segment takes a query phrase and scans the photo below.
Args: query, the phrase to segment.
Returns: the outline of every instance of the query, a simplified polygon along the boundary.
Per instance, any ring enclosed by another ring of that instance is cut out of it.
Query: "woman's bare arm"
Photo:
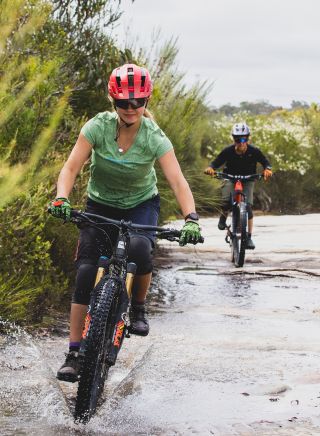
[[[62,169],[59,175],[57,185],[57,197],[63,197],[68,198],[73,187],[77,176],[81,170],[83,166],[90,156],[93,147],[87,140],[84,135],[80,133],[77,141]]]
[[[190,213],[195,211],[195,205],[193,196],[188,183],[183,175],[178,161],[175,155],[174,150],[171,150],[164,155],[159,159],[159,163],[164,174],[171,188],[172,189],[179,204],[184,217]]]

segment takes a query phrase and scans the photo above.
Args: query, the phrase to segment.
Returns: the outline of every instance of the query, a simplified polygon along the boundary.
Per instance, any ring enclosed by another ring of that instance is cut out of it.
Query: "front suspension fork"
[[[107,356],[107,364],[110,366],[114,365],[117,357],[117,355],[120,350],[124,337],[131,337],[128,333],[128,306],[131,299],[132,293],[132,288],[134,276],[137,268],[135,263],[127,263],[126,286],[126,292],[121,292],[119,297],[121,300],[119,304],[116,317],[115,328],[113,333],[112,340]]]

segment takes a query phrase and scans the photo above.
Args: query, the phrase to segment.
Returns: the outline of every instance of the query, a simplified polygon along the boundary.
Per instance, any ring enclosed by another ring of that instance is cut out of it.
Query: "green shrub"
[[[37,189],[30,195],[26,194],[0,211],[0,305],[2,315],[10,319],[21,321],[40,321],[49,306],[60,304],[61,294],[66,290],[67,280],[54,266],[49,253],[51,245],[46,236],[46,224],[48,219],[45,205],[46,201],[47,191],[43,185],[39,185]]]

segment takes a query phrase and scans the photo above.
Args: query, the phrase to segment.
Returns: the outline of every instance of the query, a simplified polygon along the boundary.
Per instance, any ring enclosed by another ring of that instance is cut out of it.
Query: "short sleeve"
[[[156,150],[156,159],[158,159],[167,153],[167,152],[172,150],[173,148],[173,146],[171,142],[167,136],[160,129],[158,140],[158,146]]]
[[[81,132],[92,146],[95,146],[96,144],[96,125],[95,118],[93,118],[91,119],[85,123],[86,124],[82,127]]]

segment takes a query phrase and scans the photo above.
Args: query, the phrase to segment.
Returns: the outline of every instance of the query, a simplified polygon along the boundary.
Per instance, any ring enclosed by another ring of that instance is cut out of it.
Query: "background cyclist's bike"
[[[166,228],[134,224],[130,222],[119,221],[88,213],[72,210],[71,215],[71,222],[79,226],[87,225],[95,227],[105,233],[106,241],[110,240],[104,228],[109,225],[118,227],[119,231],[117,242],[114,247],[112,257],[101,256],[94,289],[91,293],[91,298],[85,322],[79,354],[81,365],[74,417],[77,422],[88,422],[95,412],[107,377],[109,368],[114,365],[123,342],[124,337],[129,337],[130,331],[130,323],[128,312],[131,296],[131,289],[136,267],[135,263],[127,263],[127,255],[130,242],[130,234],[134,233],[153,232],[157,237],[171,241],[179,241],[180,231]]]
[[[259,174],[247,175],[232,175],[221,172],[216,172],[214,177],[218,179],[231,180],[234,184],[234,188],[231,197],[231,208],[232,214],[231,225],[227,225],[227,234],[225,240],[230,245],[231,253],[231,260],[236,267],[242,267],[244,264],[245,256],[247,245],[247,232],[248,220],[246,196],[243,189],[243,182],[258,180],[262,179],[263,175]]]

